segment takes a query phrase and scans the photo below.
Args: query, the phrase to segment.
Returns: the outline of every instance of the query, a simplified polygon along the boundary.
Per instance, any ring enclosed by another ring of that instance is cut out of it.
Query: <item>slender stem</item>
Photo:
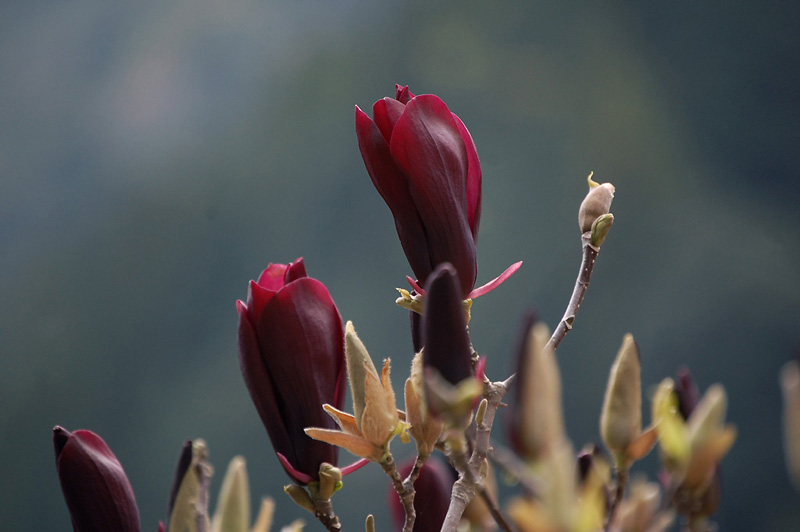
[[[403,481],[403,485],[408,489],[410,488],[413,489],[414,484],[419,476],[424,465],[427,460],[428,456],[418,454],[414,465],[407,478]]]
[[[413,482],[407,483],[403,481],[397,469],[393,455],[388,454],[387,458],[379,463],[391,480],[405,511],[405,520],[403,532],[412,532],[416,517],[414,506],[414,500],[415,492]],[[415,462],[415,469],[417,464]]]
[[[546,347],[556,350],[561,341],[572,328],[577,313],[583,300],[589,285],[594,265],[600,248],[591,245],[591,232],[585,232],[581,238],[583,247],[582,260],[578,276],[570,300],[563,316],[548,342]]]
[[[617,484],[614,497],[611,503],[611,505],[605,525],[605,532],[609,531],[617,508],[622,500],[624,495],[624,493],[628,478],[628,468],[617,469]]]
[[[531,472],[529,467],[511,451],[507,448],[492,441],[491,451],[488,458],[507,475],[516,479],[528,495],[534,496],[542,492],[542,487],[540,482]]]
[[[315,517],[324,525],[329,532],[341,532],[342,526],[337,515],[334,513],[331,501],[330,499],[313,499]]]
[[[488,383],[484,395],[488,403],[482,422],[477,426],[474,443],[471,455],[463,471],[459,470],[459,478],[453,486],[451,501],[441,532],[455,532],[467,505],[478,491],[482,488],[483,480],[481,473],[490,450],[490,432],[497,411],[513,377],[513,376],[501,382]],[[461,458],[457,456],[450,456],[455,466],[459,469]]]
[[[196,530],[199,532],[207,532],[207,525],[209,522],[208,508],[209,504],[209,489],[211,477],[213,473],[213,469],[207,460],[208,452],[204,444],[195,444],[199,457],[194,467],[197,479],[197,492],[195,508],[195,518]]]
[[[496,502],[488,491],[485,486],[480,489],[480,495],[487,507],[490,513],[501,530],[505,532],[513,532],[513,530],[499,509]]]

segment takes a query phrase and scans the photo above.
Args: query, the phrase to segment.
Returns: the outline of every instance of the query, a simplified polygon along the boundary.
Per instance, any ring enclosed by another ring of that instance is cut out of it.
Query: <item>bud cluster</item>
[[[687,369],[657,385],[651,401],[650,425],[643,425],[640,348],[631,334],[626,334],[611,367],[602,405],[598,405],[599,434],[606,451],[590,443],[577,452],[565,429],[557,347],[573,327],[600,249],[615,222],[610,210],[616,187],[588,178],[589,191],[577,210],[583,251],[579,275],[565,313],[553,332],[530,313],[522,330],[515,375],[494,382],[485,375],[486,358],[474,348],[469,329],[474,300],[497,288],[519,270],[520,261],[478,289],[477,238],[481,211],[482,171],[475,144],[463,122],[434,94],[417,96],[398,84],[393,98],[383,98],[372,105],[372,118],[356,106],[355,132],[367,173],[390,210],[411,274],[396,303],[411,313],[412,352],[370,354],[351,321],[344,322],[325,284],[308,276],[302,257],[288,264],[271,264],[249,285],[246,300],[237,302],[239,363],[246,388],[289,483],[283,491],[331,532],[344,529],[333,508],[333,495],[343,490],[346,476],[373,462],[388,475],[394,528],[403,532],[513,529],[523,532],[666,532],[679,516],[691,531],[707,530],[720,501],[720,463],[735,441],[736,429],[725,421],[727,397],[723,386],[714,384],[701,396]],[[96,433],[54,428],[56,467],[75,531],[140,531],[134,492],[116,456]],[[251,523],[250,494],[244,459],[236,456],[227,469],[213,514],[209,512],[212,469],[204,441],[186,441],[180,453],[161,531],[264,532],[270,530],[275,501],[265,498],[255,521]],[[800,486],[800,368],[795,362],[785,367],[780,378],[785,400],[786,450],[792,476]],[[657,446],[661,465],[660,484],[631,474],[632,466]],[[401,411],[392,385],[390,354],[408,369]],[[520,492],[507,502],[497,502],[495,471],[519,482]],[[506,406],[509,449],[490,438],[499,408]],[[402,444],[414,441],[416,456],[401,466],[396,463],[390,446],[397,436]],[[353,463],[339,467],[339,447],[358,457]],[[365,530],[386,529],[368,514]],[[344,411],[347,379],[353,413]],[[301,530],[299,520],[283,530]],[[504,396],[513,387],[511,401]]]

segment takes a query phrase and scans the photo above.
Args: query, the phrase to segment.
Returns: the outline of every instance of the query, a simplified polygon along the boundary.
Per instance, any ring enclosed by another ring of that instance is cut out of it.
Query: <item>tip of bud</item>
[[[57,425],[53,429],[53,441],[55,449],[56,455],[57,456],[61,453],[68,440],[71,435],[71,433],[62,427]]]

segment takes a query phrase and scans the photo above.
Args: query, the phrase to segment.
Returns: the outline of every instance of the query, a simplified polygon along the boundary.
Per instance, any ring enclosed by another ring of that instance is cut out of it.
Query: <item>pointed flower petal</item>
[[[53,430],[53,438],[58,476],[75,531],[112,530],[123,532],[138,532],[140,528],[138,510],[132,488],[120,463],[105,442],[96,434],[87,430],[77,430],[71,433],[57,425]]]
[[[374,122],[360,109],[356,109],[356,131],[361,154],[371,179],[392,212],[400,241],[410,265],[416,276],[423,284],[437,265],[447,261],[454,264],[459,273],[462,298],[474,287],[477,271],[475,246],[481,209],[481,168],[474,142],[463,122],[447,108],[446,104],[435,95],[414,95],[405,87],[397,86],[395,98],[378,100],[373,107]]]
[[[298,471],[307,477],[316,478],[322,462],[336,464],[338,452],[337,448],[309,439],[302,430],[309,426],[333,428],[335,423],[322,411],[321,404],[328,403],[342,407],[345,392],[344,329],[340,315],[326,287],[317,280],[307,277],[304,261],[300,258],[288,265],[272,264],[262,273],[257,282],[250,282],[247,304],[239,302],[239,357],[244,380],[276,452],[280,452],[291,466],[285,470],[294,479],[299,478],[291,471]]]

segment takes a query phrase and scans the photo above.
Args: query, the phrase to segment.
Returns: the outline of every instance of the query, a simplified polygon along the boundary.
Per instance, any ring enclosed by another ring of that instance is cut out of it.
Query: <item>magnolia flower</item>
[[[470,292],[477,276],[476,245],[481,206],[481,169],[474,143],[462,121],[435,95],[414,95],[405,87],[397,85],[395,98],[383,98],[373,105],[374,121],[356,106],[356,131],[362,156],[373,183],[391,210],[402,246],[411,267],[422,284],[436,266],[443,262],[452,262],[460,272],[462,296]]]
[[[430,94],[415,96],[405,87],[397,85],[395,98],[384,98],[373,104],[373,120],[356,105],[356,131],[362,158],[374,185],[391,210],[402,247],[417,280],[412,286],[419,288],[439,264],[450,262],[459,273],[461,298],[474,298],[491,290],[516,271],[521,263],[515,264],[500,277],[477,291],[473,291],[477,276],[476,244],[481,208],[481,168],[474,142],[463,123],[438,96]]]
[[[302,258],[288,265],[270,264],[257,281],[250,281],[247,302],[238,301],[239,323],[239,351],[242,374],[253,401],[281,462],[288,475],[297,483],[306,484],[318,478],[320,466],[324,463],[336,465],[338,448],[305,436],[304,429],[311,426],[333,428],[334,424],[323,412],[321,405],[327,403],[341,408],[344,401],[344,333],[340,315],[326,287],[320,281],[307,277]]]

